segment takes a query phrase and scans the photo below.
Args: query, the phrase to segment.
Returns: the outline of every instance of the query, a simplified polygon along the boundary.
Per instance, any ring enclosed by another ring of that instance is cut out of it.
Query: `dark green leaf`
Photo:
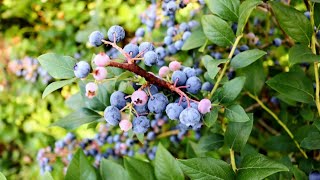
[[[283,135],[276,135],[278,136],[274,136],[270,137],[265,141],[264,146],[267,150],[272,151],[276,151],[289,153],[290,152],[294,152],[298,150],[293,142],[290,138],[289,136]]]
[[[100,166],[100,172],[103,180],[128,180],[128,174],[124,168],[119,164],[107,159],[102,159]]]
[[[67,172],[65,178],[65,180],[76,180],[74,179],[81,180],[93,180],[97,179],[94,168],[90,165],[90,163],[86,158],[86,157],[83,152],[82,149],[79,149],[74,155],[68,167]]]
[[[319,133],[320,131],[320,121],[318,120],[314,122],[313,125],[314,126],[318,129]]]
[[[65,80],[53,82],[48,85],[45,89],[42,95],[42,98],[44,98],[52,92],[65,86],[72,83],[76,80],[76,78],[72,78],[72,79]]]
[[[74,129],[84,124],[90,123],[95,121],[101,118],[102,116],[94,111],[87,108],[82,108],[77,111],[70,114],[54,123],[50,126],[59,126],[61,127],[69,130]]]
[[[253,123],[253,114],[251,114],[249,115],[250,121],[244,122],[230,122],[227,127],[225,134],[225,142],[229,147],[235,151],[240,152],[245,146],[250,135],[252,129]]]
[[[262,61],[259,60],[252,64],[244,68],[240,69],[241,70],[236,72],[238,73],[239,71],[239,75],[244,76],[246,77],[246,81],[244,87],[244,89],[248,90],[250,92],[255,95],[259,94],[262,88],[265,83],[266,74],[265,74],[263,66]]]
[[[214,133],[214,134],[205,135],[200,138],[198,146],[201,151],[206,152],[207,152],[211,151],[216,150],[222,147],[224,143],[224,137],[222,135]]]
[[[312,53],[311,49],[306,46],[308,45],[298,45],[300,44],[293,46],[289,51],[289,61],[291,65],[293,65],[299,63],[308,63],[313,62],[320,61],[320,56],[318,56]]]
[[[238,169],[237,179],[242,180],[261,180],[275,173],[283,171],[289,171],[287,167],[260,154],[252,154],[245,156],[241,163],[241,167],[239,168]]]
[[[312,150],[320,149],[320,133],[318,132],[311,132],[313,133],[309,133],[308,137],[306,137],[306,138],[302,140],[301,145],[301,147]]]
[[[230,165],[223,161],[206,157],[208,158],[195,158],[184,160],[179,160],[179,164],[185,174],[192,179],[199,179],[222,180],[230,180],[234,179],[234,173],[232,170]]]
[[[218,117],[218,111],[219,111],[218,107],[214,107],[209,113],[205,114],[204,119],[204,124],[209,127],[211,127],[216,121]]]
[[[72,78],[75,76],[74,73],[73,68],[76,62],[72,57],[59,55],[54,53],[46,53],[48,54],[44,54],[38,57],[38,59],[41,65],[50,75],[56,79],[67,79]]]
[[[151,180],[155,179],[154,172],[152,165],[150,163],[132,158],[128,157],[124,159],[124,163],[125,167],[128,172],[129,176],[131,180]]]
[[[202,23],[204,32],[208,39],[215,44],[216,44],[219,46],[227,46],[232,45],[235,38],[235,37],[231,28],[228,23],[216,16],[212,15],[204,15],[202,18]]]
[[[227,103],[231,102],[236,99],[239,94],[241,91],[244,85],[246,78],[242,76],[243,77],[237,77],[226,83],[223,86],[221,97],[220,101],[222,102],[220,103]]]
[[[238,21],[239,8],[240,2],[239,0],[206,0],[206,3],[211,12],[219,16],[220,18],[231,21],[236,22]]]
[[[238,36],[242,33],[247,22],[249,18],[251,13],[256,7],[258,5],[262,3],[262,1],[258,0],[246,0],[240,5],[239,10],[239,17],[237,30],[236,35]]]
[[[279,23],[281,28],[292,38],[298,42],[309,44],[313,31],[313,27],[312,27],[310,22],[306,16],[301,12],[297,10],[290,6],[285,5],[279,2],[272,1],[268,3],[270,3],[275,16]]]
[[[186,40],[182,48],[182,50],[186,51],[200,47],[205,44],[205,43],[207,39],[202,29],[201,30],[200,28],[192,32],[191,36]]]
[[[229,119],[232,122],[245,122],[250,121],[250,119],[244,110],[240,105],[236,104],[234,105],[232,105],[225,108],[225,117]]]
[[[184,176],[182,171],[179,166],[178,161],[176,161],[174,157],[160,144],[157,149],[155,160],[155,175],[157,179],[162,180],[184,180]]]
[[[320,3],[315,3],[314,6],[314,18],[315,26],[319,28],[320,26]]]
[[[305,103],[309,103],[313,101],[313,88],[312,81],[304,75],[302,74],[291,72],[285,72],[287,73],[282,73],[275,76],[271,79],[266,82],[270,87],[285,96],[291,99],[296,101]]]
[[[235,68],[236,69],[245,67],[251,64],[263,56],[267,54],[266,52],[261,50],[255,49],[251,50],[249,50],[242,52],[234,57],[231,61],[231,67]]]

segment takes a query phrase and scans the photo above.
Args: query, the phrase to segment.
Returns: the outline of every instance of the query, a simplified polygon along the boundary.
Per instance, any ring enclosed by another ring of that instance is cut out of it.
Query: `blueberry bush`
[[[99,129],[94,137],[78,138],[71,132],[51,146],[45,147],[38,151],[37,158],[42,176],[46,179],[52,178],[51,173],[60,172],[65,175],[65,179],[250,179],[320,179],[319,151],[320,147],[320,87],[319,78],[320,0],[269,1],[253,0],[166,0],[151,2],[139,16],[142,25],[133,33],[124,26],[115,24],[104,25],[99,28],[90,28],[90,33],[77,34],[90,51],[81,58],[77,59],[57,51],[42,54],[37,58],[41,66],[55,81],[49,84],[43,92],[42,97],[49,98],[51,93],[63,87],[78,85],[78,91],[66,100],[74,112],[51,124],[71,131],[85,125],[91,129]]]

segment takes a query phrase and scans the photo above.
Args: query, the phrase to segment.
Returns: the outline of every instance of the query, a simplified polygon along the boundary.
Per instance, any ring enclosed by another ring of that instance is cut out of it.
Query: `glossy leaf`
[[[157,179],[162,180],[184,180],[184,176],[182,171],[179,166],[178,161],[176,161],[174,157],[161,145],[163,144],[159,144],[157,150],[155,160],[155,175]]]
[[[192,32],[191,36],[186,40],[182,48],[182,50],[186,51],[200,47],[205,44],[205,43],[207,39],[202,29],[201,30],[200,28]]]
[[[241,163],[241,165],[238,169],[237,179],[240,180],[261,180],[275,173],[283,171],[289,171],[287,167],[283,165],[260,154],[250,154],[246,156],[245,156]]]
[[[128,174],[126,170],[119,164],[110,160],[106,159],[102,159],[101,161],[100,168],[100,172],[103,180],[128,180]]]
[[[244,110],[240,105],[236,104],[234,105],[232,105],[225,108],[225,114],[226,118],[227,118],[232,122],[245,122],[250,121],[250,119]]]
[[[293,65],[299,63],[307,63],[320,61],[320,56],[318,56],[312,53],[311,49],[306,45],[296,45],[292,47],[291,47],[289,51],[289,61],[291,65]]]
[[[226,82],[223,86],[223,87],[220,100],[223,103],[227,103],[231,102],[237,98],[237,97],[240,93],[243,87],[246,80],[246,78],[242,76],[243,77],[237,77],[233,79],[230,81]]]
[[[92,167],[90,162],[87,159],[82,150],[83,149],[79,149],[74,155],[68,167],[67,172],[65,178],[65,180],[76,180],[74,179],[81,180],[93,180],[97,179],[94,168]]]
[[[128,171],[129,176],[131,180],[153,180],[155,179],[154,172],[153,168],[150,163],[136,159],[128,157],[127,156],[124,160],[125,169]]]
[[[318,132],[311,132],[313,133],[309,133],[308,137],[306,137],[306,138],[302,140],[301,145],[301,147],[311,150],[313,150],[320,149],[320,133]]]
[[[217,134],[215,133],[213,134],[205,135],[201,137],[198,144],[198,148],[201,149],[202,152],[207,152],[211,151],[216,150],[222,147],[224,143],[224,138],[221,134]]]
[[[69,56],[64,56],[53,53],[46,53],[48,54],[44,54],[38,57],[38,60],[43,68],[53,77],[56,79],[67,79],[75,77],[73,68],[76,63],[75,59]]]
[[[282,73],[275,76],[266,82],[270,87],[285,96],[291,99],[296,101],[305,103],[309,103],[313,101],[313,88],[312,81],[308,78],[302,74],[293,72],[288,72],[286,73]]]
[[[74,82],[76,79],[77,78],[73,78],[71,79],[65,80],[53,82],[48,85],[44,91],[42,95],[42,98],[44,98],[48,95],[54,91],[63,87]]]
[[[233,68],[237,69],[245,67],[251,64],[263,56],[267,54],[266,52],[261,50],[255,49],[251,50],[249,50],[242,52],[237,55],[232,59],[230,64]]]
[[[240,0],[206,0],[206,3],[211,12],[219,16],[220,18],[231,21],[236,22],[238,21]]]
[[[235,37],[231,28],[229,24],[220,18],[214,15],[204,15],[202,18],[202,24],[204,33],[209,40],[213,43],[218,45],[219,46],[228,46],[233,44]]]
[[[59,126],[61,127],[69,130],[74,129],[84,124],[90,123],[96,121],[102,117],[101,115],[94,111],[90,109],[86,108],[82,108],[70,114],[54,123],[50,126]]]
[[[241,4],[239,8],[239,17],[237,29],[236,35],[238,36],[243,33],[244,28],[250,16],[251,12],[255,9],[257,5],[261,4],[263,2],[260,0],[247,0],[242,3]]]
[[[279,2],[271,1],[273,2],[269,2],[271,6],[276,18],[279,23],[281,28],[292,38],[298,42],[304,43],[305,44],[309,44],[313,31],[313,29],[310,22],[306,16],[301,12],[292,7],[283,4]]]
[[[234,173],[232,170],[230,165],[225,162],[224,161],[206,157],[207,158],[195,158],[184,160],[179,160],[179,164],[185,174],[192,179],[205,179],[216,180],[227,179],[229,180],[234,179]]]

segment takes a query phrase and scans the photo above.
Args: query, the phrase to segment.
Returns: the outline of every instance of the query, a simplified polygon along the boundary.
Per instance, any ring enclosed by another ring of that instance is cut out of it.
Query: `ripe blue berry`
[[[172,54],[176,54],[177,52],[177,50],[174,44],[171,44],[167,46],[168,50],[169,53]]]
[[[182,39],[185,41],[191,36],[191,32],[189,31],[187,31],[183,33]]]
[[[142,28],[138,28],[135,33],[135,36],[138,37],[143,37],[145,33],[145,30]]]
[[[158,56],[156,52],[152,51],[149,51],[145,53],[144,56],[144,61],[145,65],[150,66],[155,65],[158,59]]]
[[[179,116],[181,112],[182,112],[184,108],[180,105],[177,103],[171,103],[167,105],[166,109],[166,113],[169,118],[173,120],[175,120],[179,119]]]
[[[125,98],[125,94],[123,92],[119,91],[116,91],[112,93],[110,97],[110,104],[113,106],[118,107],[116,108],[121,109],[126,106],[127,100]]]
[[[177,84],[175,85],[180,86],[186,85],[185,84],[187,80],[187,77],[185,73],[179,70],[178,71],[174,71],[173,75],[172,73],[172,77],[171,79],[174,84],[177,80]]]
[[[103,44],[101,40],[105,39],[104,38],[104,35],[99,31],[96,31],[92,32],[89,36],[89,43],[93,46],[97,47]]]
[[[193,76],[196,76],[196,70],[194,68],[186,67],[183,69],[183,71],[187,76],[189,78]]]
[[[189,92],[193,94],[197,94],[200,90],[202,85],[201,82],[201,81],[198,77],[194,76],[189,78],[188,79],[186,83],[188,93]]]
[[[77,63],[76,63],[74,67],[74,73],[77,78],[83,78],[87,77],[90,72],[91,69],[89,64],[85,61],[81,61]]]
[[[149,87],[150,88],[150,92],[152,95],[158,93],[158,88],[154,85],[151,84]]]
[[[168,46],[172,44],[172,37],[170,36],[166,36],[164,39],[164,43]]]
[[[276,38],[273,40],[273,44],[277,47],[279,47],[281,45],[282,41],[280,38]]]
[[[243,45],[239,47],[239,50],[242,52],[250,49],[249,48],[247,45]]]
[[[150,121],[147,117],[143,116],[139,116],[139,117],[134,118],[133,123],[133,132],[140,134],[142,134],[146,132],[147,132],[147,131],[150,126]]]
[[[110,27],[108,31],[108,38],[111,42],[116,41],[114,42],[119,42],[123,40],[125,36],[125,32],[123,28],[121,26],[115,25],[111,27]]]
[[[161,93],[157,93],[152,96],[152,98],[149,98],[148,104],[148,108],[150,112],[156,113],[159,114],[157,113],[162,113],[165,109],[168,103],[169,103],[168,99],[165,95]]]
[[[134,109],[136,110],[139,115],[143,115],[148,113],[149,112],[146,104],[142,106],[138,106],[134,105]]]
[[[173,27],[169,27],[167,30],[167,35],[170,36],[175,36],[177,33],[176,29]]]
[[[126,45],[123,49],[124,51],[130,55],[131,58],[132,56],[132,58],[137,56],[139,52],[139,49],[137,45],[130,43]]]
[[[182,47],[184,43],[182,40],[179,40],[175,42],[174,45],[177,50],[181,50]]]
[[[143,54],[141,55],[143,56],[146,52],[151,51],[155,50],[154,49],[154,46],[149,42],[144,42],[140,44],[139,47],[139,53]]]
[[[191,102],[190,105],[191,107],[197,110],[198,110],[198,104],[194,102]]]
[[[180,32],[184,32],[189,30],[189,25],[186,23],[184,22],[180,24],[179,29]]]
[[[184,96],[181,101],[181,103],[180,100],[180,98],[176,99],[175,102],[175,103],[179,103],[180,102],[180,105],[184,108],[187,108],[188,104],[186,99]]]
[[[201,119],[200,113],[196,109],[192,108],[187,108],[183,110],[180,114],[179,118],[180,122],[188,127],[193,127],[199,123],[200,123],[200,119]]]
[[[119,124],[119,123],[121,119],[121,114],[118,108],[114,106],[108,106],[104,111],[104,117],[105,119],[109,124],[114,126]]]
[[[313,172],[309,174],[309,180],[319,180],[320,178],[320,173],[318,172]]]
[[[157,52],[158,58],[159,59],[164,59],[166,55],[166,51],[163,47],[159,47],[155,49],[156,54]]]
[[[202,85],[201,90],[204,91],[209,91],[209,92],[213,89],[214,85],[209,82],[204,82]]]
[[[150,140],[151,141],[155,139],[156,137],[156,136],[155,132],[151,131],[149,132],[148,132],[147,136],[147,140]]]

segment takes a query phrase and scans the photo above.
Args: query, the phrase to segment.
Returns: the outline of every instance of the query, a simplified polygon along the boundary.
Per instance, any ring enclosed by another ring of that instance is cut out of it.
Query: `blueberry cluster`
[[[20,77],[24,77],[24,79],[33,83],[37,81],[37,79],[40,79],[43,84],[48,84],[52,79],[52,78],[47,72],[47,71],[42,68],[39,64],[38,60],[30,57],[26,57],[18,60],[10,61],[8,65],[8,69],[12,72],[17,76]]]

